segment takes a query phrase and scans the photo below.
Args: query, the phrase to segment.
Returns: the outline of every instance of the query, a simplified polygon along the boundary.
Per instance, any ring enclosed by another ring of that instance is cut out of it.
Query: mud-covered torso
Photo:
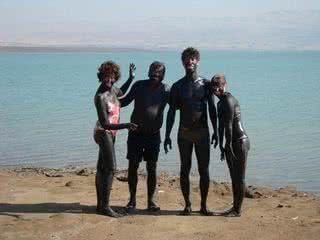
[[[227,122],[231,120],[232,122],[232,140],[234,141],[240,138],[244,138],[248,136],[247,135],[245,131],[241,122],[241,114],[240,105],[237,99],[227,92],[220,100],[217,105],[218,117],[221,120],[226,124]]]
[[[114,124],[119,124],[120,120],[120,104],[117,96],[119,93],[119,89],[115,87],[112,87],[110,91],[106,91],[102,93],[97,94],[101,101],[102,105],[102,111],[106,111],[105,117],[104,121],[108,121],[105,123]],[[117,130],[106,130],[106,131],[111,133],[114,137],[116,134]],[[102,126],[98,119],[97,124],[97,126]]]
[[[200,77],[194,81],[187,80],[186,78],[183,78],[178,81],[172,86],[171,93],[170,104],[174,104],[175,108],[180,110],[180,129],[208,128],[207,113],[207,106],[209,94],[208,87],[208,80]]]
[[[134,108],[131,117],[131,122],[138,124],[138,131],[145,134],[151,134],[159,131],[163,123],[163,112],[165,107],[168,102],[169,94],[170,89],[168,85],[161,83],[159,87],[154,89],[150,87],[150,80],[142,80],[135,83],[134,90]]]

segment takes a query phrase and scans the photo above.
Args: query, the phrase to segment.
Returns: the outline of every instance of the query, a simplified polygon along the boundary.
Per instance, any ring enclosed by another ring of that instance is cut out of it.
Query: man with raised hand
[[[155,61],[150,66],[148,75],[150,79],[138,81],[133,85],[129,92],[124,98],[120,99],[121,107],[124,107],[128,105],[134,100],[134,108],[131,117],[131,121],[138,125],[138,129],[134,131],[129,131],[127,145],[127,158],[129,162],[128,173],[128,181],[130,196],[129,202],[126,207],[128,212],[134,212],[136,208],[136,192],[138,180],[137,170],[142,159],[146,160],[148,200],[147,207],[148,211],[155,212],[160,210],[154,200],[154,195],[156,187],[156,174],[157,162],[160,149],[161,138],[160,133],[160,129],[163,123],[163,112],[169,98],[170,89],[168,85],[162,83],[165,73],[165,67],[163,63]]]

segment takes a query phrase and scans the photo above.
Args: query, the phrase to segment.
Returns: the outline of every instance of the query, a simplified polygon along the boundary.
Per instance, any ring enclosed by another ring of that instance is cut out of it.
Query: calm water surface
[[[128,76],[127,70],[130,62],[134,62],[137,66],[136,79],[146,79],[149,64],[155,60],[164,61],[167,67],[165,82],[171,84],[184,75],[179,52],[115,52],[113,53],[0,53],[0,166],[12,166],[16,165],[58,167],[69,165],[95,166],[97,157],[98,148],[94,143],[92,137],[92,129],[97,117],[93,102],[93,97],[98,85],[96,74],[98,65],[105,60],[112,59],[122,66],[122,78],[117,85],[121,85]],[[210,79],[215,72],[226,72],[230,92],[240,101],[244,125],[251,140],[251,148],[248,161],[247,180],[249,184],[263,184],[275,187],[289,184],[295,185],[301,190],[320,193],[320,163],[319,159],[320,137],[320,52],[248,52],[226,51],[203,51],[201,57],[200,74]],[[219,152],[212,149],[210,170],[212,180],[229,180],[226,164],[219,161]],[[161,148],[159,168],[174,173],[179,173],[179,159],[176,143],[173,150],[166,156]],[[126,140],[127,130],[118,131],[116,147],[117,160],[120,167],[126,167]],[[131,106],[121,111],[121,121],[128,121],[132,108]],[[178,120],[177,118],[172,134],[172,138],[175,143]],[[196,161],[193,161],[193,168],[196,172]]]

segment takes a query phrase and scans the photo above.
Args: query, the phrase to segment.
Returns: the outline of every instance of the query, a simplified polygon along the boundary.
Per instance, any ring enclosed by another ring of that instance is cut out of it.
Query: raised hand
[[[129,78],[133,78],[131,79],[135,78],[135,73],[136,67],[134,63],[130,63],[129,70]]]

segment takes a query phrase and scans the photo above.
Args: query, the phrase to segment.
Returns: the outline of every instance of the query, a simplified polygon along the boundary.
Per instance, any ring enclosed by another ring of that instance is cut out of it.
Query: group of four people
[[[170,135],[174,123],[176,110],[180,110],[180,121],[178,133],[178,144],[181,162],[180,175],[180,184],[185,203],[182,215],[190,215],[192,211],[190,196],[190,183],[189,176],[191,168],[192,152],[194,146],[197,159],[200,178],[201,206],[200,211],[201,215],[213,215],[240,216],[241,207],[244,195],[244,184],[246,160],[249,147],[249,139],[241,124],[239,103],[226,89],[226,80],[224,74],[217,74],[209,81],[199,76],[197,70],[200,59],[200,55],[197,49],[190,47],[183,51],[181,57],[182,63],[185,69],[185,76],[173,84],[171,88],[166,84],[162,83],[165,73],[165,65],[157,61],[153,62],[150,66],[148,75],[149,79],[135,82],[129,92],[125,95],[135,76],[135,65],[130,63],[129,72],[129,78],[120,89],[112,85],[120,78],[120,69],[118,65],[111,61],[104,62],[100,67],[97,75],[101,83],[94,98],[98,119],[94,132],[94,138],[99,147],[99,153],[96,177],[97,205],[97,213],[115,217],[120,215],[109,206],[110,195],[114,173],[116,168],[116,162],[114,146],[116,131],[120,129],[129,129],[127,145],[127,158],[129,162],[128,173],[128,181],[130,198],[126,208],[129,213],[136,210],[136,192],[138,180],[137,171],[142,159],[146,161],[148,202],[147,211],[160,211],[154,200],[154,195],[156,187],[156,172],[161,140],[160,132],[163,122],[163,113],[166,105],[169,104],[169,110],[167,116],[164,150],[166,154],[172,147]],[[232,181],[233,199],[233,207],[221,212],[210,212],[206,205],[210,181],[209,174],[210,148],[210,141],[207,111],[213,128],[211,142],[215,148],[219,144],[221,152],[221,161],[226,157]],[[134,107],[131,117],[130,123],[119,123],[120,108],[128,105],[134,100]],[[215,108],[214,95],[221,99]],[[223,141],[225,135],[225,147]]]

